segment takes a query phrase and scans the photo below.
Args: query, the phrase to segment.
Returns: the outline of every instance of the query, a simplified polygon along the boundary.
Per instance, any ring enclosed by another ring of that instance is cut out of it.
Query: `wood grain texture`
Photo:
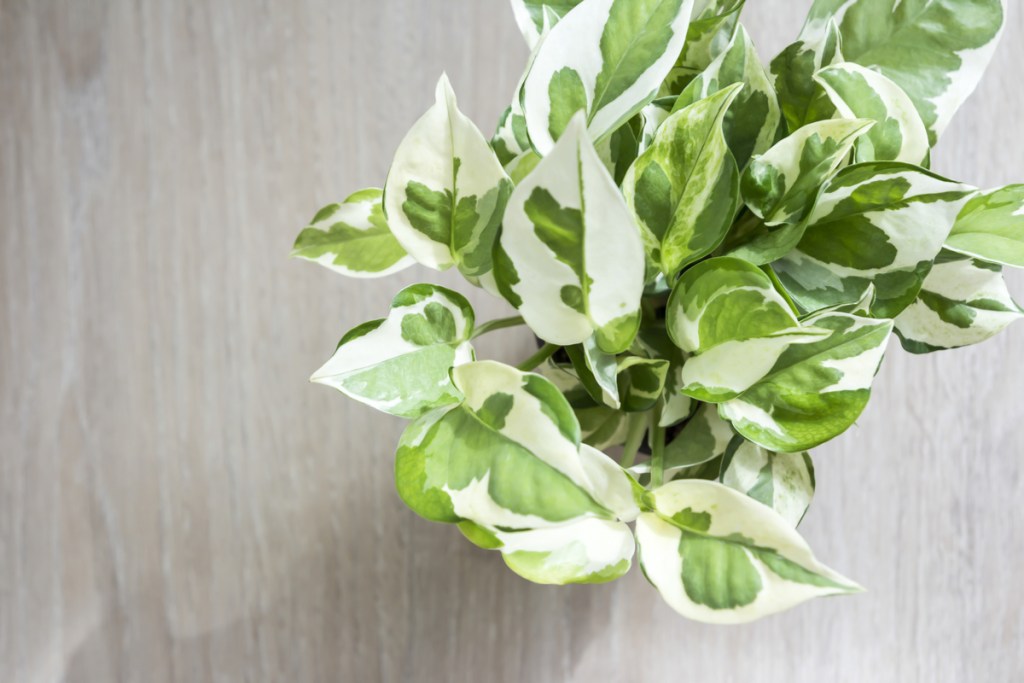
[[[819,495],[802,529],[821,558],[871,589],[862,596],[821,601],[750,626],[717,629],[684,621],[664,606],[637,571],[612,586],[556,589],[528,584],[504,569],[499,555],[474,549],[451,528],[425,523],[403,507],[392,488],[392,452],[403,425],[305,380],[345,329],[382,314],[396,289],[417,279],[456,283],[422,270],[375,283],[351,281],[286,257],[294,234],[315,209],[358,188],[381,184],[400,136],[427,106],[436,77],[446,68],[468,114],[488,130],[510,96],[526,55],[506,4],[497,0],[219,0],[215,2],[0,0],[0,681],[19,683],[135,681],[551,682],[572,681],[1014,681],[1024,669],[1024,363],[1024,325],[979,348],[918,358],[892,348],[873,402],[855,430],[817,452]],[[1014,12],[992,69],[935,154],[938,171],[984,186],[1022,180],[1024,20]],[[766,56],[793,39],[809,0],[750,1],[745,20]],[[483,355],[513,360],[532,344],[522,331],[485,340]],[[483,319],[504,314],[503,305],[471,291]],[[1024,277],[1011,280],[1024,296]]]

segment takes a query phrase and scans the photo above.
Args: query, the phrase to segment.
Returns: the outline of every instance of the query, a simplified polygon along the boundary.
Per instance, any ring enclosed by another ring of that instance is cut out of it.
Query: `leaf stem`
[[[519,371],[528,372],[533,370],[554,354],[557,350],[561,348],[558,344],[545,343],[535,354],[516,366]]]
[[[493,331],[511,327],[519,326],[525,324],[525,322],[522,316],[513,316],[507,318],[497,319],[489,321],[478,326],[472,335],[472,338],[476,338]]]
[[[623,449],[623,454],[620,463],[621,468],[629,468],[634,464],[636,456],[642,443],[643,438],[646,431],[647,423],[647,416],[643,413],[631,413],[628,418],[627,434]]]
[[[650,483],[652,489],[658,488],[663,484],[664,476],[664,455],[666,431],[664,427],[659,426],[662,410],[660,402],[651,413],[650,430],[650,441],[652,450]]]

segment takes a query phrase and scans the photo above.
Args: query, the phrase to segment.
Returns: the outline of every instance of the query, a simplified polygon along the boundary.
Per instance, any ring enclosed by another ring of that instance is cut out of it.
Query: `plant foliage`
[[[383,190],[367,189],[320,211],[296,241],[294,255],[353,277],[381,277],[416,263],[438,270],[455,267],[468,282],[508,301],[520,315],[479,325],[466,298],[429,283],[407,287],[396,296],[386,317],[351,329],[313,379],[382,411],[412,420],[400,441],[394,468],[399,495],[427,520],[455,524],[472,543],[501,553],[511,570],[532,581],[551,584],[608,582],[625,574],[637,553],[645,574],[670,606],[686,617],[712,623],[748,622],[815,597],[859,591],[857,585],[820,563],[796,530],[815,492],[811,449],[845,432],[863,412],[892,331],[912,354],[956,348],[988,339],[1024,314],[1008,293],[1000,268],[1024,266],[1024,185],[982,191],[930,171],[931,148],[982,75],[1002,31],[1006,0],[816,0],[798,40],[764,65],[739,19],[743,0],[513,0],[514,15],[532,52],[526,72],[490,141],[460,110],[448,78],[441,76],[434,103],[400,144]],[[480,334],[525,323],[545,345],[518,368],[476,358],[472,340]]]

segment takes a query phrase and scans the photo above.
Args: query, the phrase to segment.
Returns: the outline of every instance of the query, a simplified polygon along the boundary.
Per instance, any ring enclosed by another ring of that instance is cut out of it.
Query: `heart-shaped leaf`
[[[385,219],[381,202],[382,190],[370,188],[353,194],[340,204],[331,204],[320,210],[308,226],[298,235],[292,252],[293,256],[317,263],[344,275],[365,278],[382,277],[406,268],[414,263],[392,234]]]
[[[653,99],[680,52],[686,36],[693,0],[586,0],[566,15],[552,30],[541,46],[525,84],[523,99],[529,136],[534,148],[542,155],[548,154],[575,114],[583,110],[591,139],[598,140],[611,133]]]
[[[311,381],[333,387],[355,399],[389,414],[413,418],[433,409],[458,402],[462,396],[449,380],[449,371],[456,365],[471,361],[475,355],[469,340],[473,332],[474,314],[467,300],[456,292],[433,285],[419,284],[404,289],[394,298],[388,318],[359,325],[344,336],[331,359],[313,374]]]
[[[685,617],[708,623],[731,624],[744,623],[787,609],[815,597],[860,591],[858,586],[817,561],[806,543],[787,521],[770,508],[722,484],[697,480],[677,480],[660,487],[649,496],[654,511],[642,513],[637,520],[636,533],[644,573],[670,606]]]
[[[442,76],[436,88],[436,103],[414,125],[399,146],[386,183],[384,201],[388,222],[396,238],[416,261],[431,268],[442,270],[456,265],[467,278],[491,288],[493,262],[492,252],[512,184],[490,146],[477,127],[458,110],[456,99],[446,76]]]
[[[597,346],[606,353],[619,353],[628,348],[637,331],[644,276],[644,258],[641,238],[627,206],[586,133],[584,119],[579,114],[548,156],[517,186],[508,204],[498,258],[498,286],[509,302],[516,306],[535,333],[543,340],[560,345],[577,344],[594,335]]]

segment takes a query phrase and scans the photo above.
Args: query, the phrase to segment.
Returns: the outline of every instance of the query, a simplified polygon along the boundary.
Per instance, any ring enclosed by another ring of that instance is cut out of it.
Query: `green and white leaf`
[[[595,146],[602,161],[615,181],[619,185],[630,167],[636,159],[639,153],[641,130],[642,123],[637,115],[608,135],[601,139]]]
[[[906,350],[915,353],[924,353],[976,344],[993,337],[1010,324],[1024,317],[1024,312],[1012,299],[1002,275],[1000,266],[945,250],[939,256],[927,277],[918,298],[895,319],[896,329]]]
[[[767,73],[745,28],[741,24],[724,51],[686,87],[675,104],[675,111],[684,108],[732,84],[739,83],[743,86],[725,116],[724,129],[726,139],[739,167],[744,168],[752,156],[766,152],[776,141],[782,118],[777,96]]]
[[[805,26],[797,41],[786,48],[770,63],[770,69],[784,118],[791,134],[807,124],[831,118],[834,110],[820,86],[813,78],[821,69],[844,61],[842,53],[842,39],[835,21],[829,20],[822,25]]]
[[[945,245],[948,249],[992,263],[1024,268],[1024,184],[1017,184],[979,193],[970,199],[959,214]]]
[[[384,205],[389,224],[396,238],[416,261],[431,268],[442,270],[455,265],[469,280],[487,285],[492,278],[492,251],[512,184],[485,138],[472,122],[458,110],[456,100],[446,76],[442,76],[436,88],[436,103],[412,128],[399,146],[386,183]]]
[[[548,154],[577,111],[584,111],[590,138],[598,140],[611,133],[653,99],[680,52],[686,36],[693,0],[586,0],[565,16],[552,30],[541,46],[526,81],[523,96],[528,131],[532,145],[543,156]]]
[[[620,408],[620,401],[617,378],[618,374],[618,363],[615,355],[603,352],[597,345],[596,339],[592,336],[577,345],[565,347],[579,380],[592,398],[597,402],[616,409]]]
[[[500,245],[498,275],[500,291],[521,313],[533,331],[544,341],[561,345],[577,344],[593,336],[599,349],[607,353],[620,353],[630,346],[639,324],[645,269],[643,245],[629,209],[587,135],[582,115],[578,115],[554,148],[516,188],[508,204]]]
[[[434,409],[460,402],[462,396],[449,379],[452,367],[474,360],[474,352],[470,341],[474,324],[474,315],[469,303],[462,295],[439,286],[420,284],[403,289],[393,300],[388,318],[359,325],[344,336],[331,359],[312,375],[311,381],[332,387],[355,399],[384,412],[401,417],[414,418]]]
[[[517,24],[528,46],[532,50],[536,47],[546,30],[553,26],[572,9],[584,0],[511,0],[511,4]]]
[[[663,394],[670,363],[664,359],[651,359],[634,356],[627,356],[619,360],[617,368],[618,393],[621,398],[623,412],[645,412],[651,409]]]
[[[797,247],[773,266],[785,288],[804,310],[810,311],[858,300],[872,282],[877,292],[873,312],[878,317],[893,318],[914,301],[959,212],[973,189],[913,166],[891,162],[875,162],[848,167],[838,174],[826,187],[808,221],[809,225]]]
[[[414,263],[392,234],[385,219],[381,202],[382,190],[371,188],[352,194],[342,203],[328,205],[318,212],[308,227],[301,231],[295,242],[292,255],[324,266],[336,272],[352,277],[372,278],[388,275],[408,267]]]
[[[635,542],[629,527],[621,522],[587,518],[557,526],[509,532],[497,530],[493,533],[507,566],[522,577],[535,583],[553,585],[605,583],[617,579],[629,571],[635,548]]]
[[[653,143],[658,130],[671,114],[676,98],[671,97],[656,99],[642,109],[639,115],[641,122],[638,150],[638,155],[646,151]]]
[[[897,161],[921,165],[928,159],[930,147],[927,131],[912,101],[899,85],[880,73],[851,62],[831,66],[820,71],[815,76],[815,80],[821,85],[841,116],[850,119],[870,119],[876,121],[876,125],[855,143],[854,162],[885,161]]]
[[[809,506],[814,493],[815,481],[813,464],[808,453],[781,454],[769,451],[739,436],[731,445],[723,463],[721,478],[722,483],[773,509],[794,528],[798,526]]]
[[[801,35],[820,36],[826,33],[829,22],[834,19],[838,23],[842,36],[842,51],[848,61],[875,68],[898,84],[913,100],[929,132],[930,141],[933,145],[959,108],[976,87],[993,54],[1002,30],[1006,12],[1006,0],[815,0]]]
[[[600,450],[623,445],[627,439],[629,420],[627,414],[615,409],[601,405],[600,406],[574,407],[574,411],[580,424],[582,442]]]
[[[806,125],[774,146],[762,155],[753,158],[742,176],[741,187],[744,200],[748,208],[769,226],[801,222],[810,211],[822,184],[828,180],[845,160],[855,142],[873,126],[875,122],[865,119],[834,119]]]
[[[683,364],[678,362],[672,362],[668,370],[665,385],[662,410],[659,421],[659,426],[668,427],[678,424],[692,415],[694,411],[695,401],[689,396],[682,393],[682,389],[684,385],[683,374]]]
[[[652,145],[633,164],[623,181],[623,194],[640,223],[648,255],[670,278],[688,264],[710,253],[722,242],[730,227],[739,205],[738,168],[729,150],[722,129],[723,119],[742,85],[734,84],[670,116],[660,127]]]
[[[697,480],[676,480],[652,492],[654,512],[645,512],[637,519],[636,534],[644,573],[670,606],[685,617],[708,623],[728,624],[745,623],[788,609],[816,597],[861,591],[857,585],[820,563],[805,542],[790,524],[770,508],[722,484]]]
[[[659,91],[659,97],[668,96],[677,97],[695,77],[708,68],[711,64],[727,47],[736,30],[745,0],[697,0],[694,4],[692,19],[688,27],[686,40],[676,64],[665,79]]]
[[[525,112],[522,105],[523,89],[541,44],[560,17],[551,7],[528,7],[528,3],[518,0],[512,0],[513,9],[519,22],[524,16],[528,24],[520,23],[520,27],[531,46],[531,52],[523,73],[518,83],[510,106],[503,112],[496,131],[490,142],[491,146],[508,175],[516,182],[515,166],[520,165],[512,163],[529,154],[535,156],[531,147],[526,124]],[[539,32],[534,39],[527,35],[526,26],[533,27],[531,9],[540,9],[539,14],[542,23],[538,24]]]
[[[828,337],[808,344],[792,345],[781,355],[768,373],[737,397],[719,405],[720,415],[732,423],[734,429],[749,440],[769,450],[786,453],[808,450],[835,437],[850,427],[860,415],[868,401],[872,382],[882,359],[893,325],[892,320],[875,320],[832,311],[806,318],[804,325],[831,331]],[[731,362],[742,363],[744,357],[737,357]]]
[[[678,347],[693,355],[683,365],[683,392],[696,399],[715,403],[735,398],[766,375],[791,346],[816,342],[829,335],[829,331],[801,325],[790,305],[776,289],[769,276],[759,268],[739,259],[718,257],[703,262],[686,271],[677,283],[669,300],[666,315],[668,332]]]
[[[418,514],[430,520],[451,523],[469,521],[493,536],[490,546],[501,549],[511,569],[531,580],[546,583],[596,582],[613,579],[628,570],[633,550],[627,525],[638,513],[629,476],[604,454],[580,443],[579,426],[570,406],[557,387],[540,375],[522,372],[494,361],[482,361],[459,366],[452,371],[452,381],[465,397],[461,404],[430,413],[411,424],[403,435],[396,458],[396,480],[400,497]]]
[[[723,457],[736,434],[728,423],[718,415],[717,405],[701,403],[693,416],[684,426],[677,436],[666,445],[664,456],[665,479],[670,480],[681,471]]]

